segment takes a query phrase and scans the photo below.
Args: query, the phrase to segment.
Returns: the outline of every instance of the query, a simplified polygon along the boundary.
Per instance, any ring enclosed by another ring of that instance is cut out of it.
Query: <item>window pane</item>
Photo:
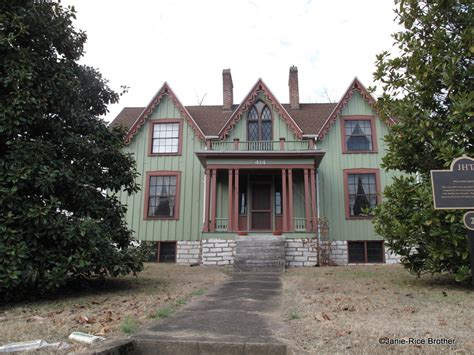
[[[371,121],[367,120],[346,120],[344,129],[345,133],[346,147],[348,151],[372,151],[372,140]]]
[[[377,204],[377,191],[375,174],[372,173],[368,174],[348,174],[348,184],[347,188],[349,196],[349,206],[350,216],[367,215],[367,210],[376,206]]]
[[[158,123],[154,125],[153,132],[153,136],[152,153],[177,153],[179,149],[179,123]]]
[[[383,243],[380,241],[367,241],[367,262],[372,263],[378,263],[383,262]]]
[[[248,140],[251,141],[255,141],[259,140],[258,127],[258,122],[248,122]]]
[[[262,124],[261,140],[266,141],[268,141],[272,139],[272,122],[270,121],[263,121]]]
[[[262,114],[262,120],[271,120],[271,113],[268,107],[266,106],[263,111]]]
[[[258,114],[256,108],[255,110],[255,106],[254,108],[253,106],[248,116],[248,120],[257,120],[258,118]]]
[[[277,215],[281,215],[282,213],[282,207],[281,192],[275,192],[275,214]]]
[[[365,263],[365,253],[364,242],[354,242],[350,241],[352,242],[348,242],[348,251],[349,263]]]
[[[149,193],[148,216],[153,217],[162,217],[166,218],[174,216],[174,212],[176,193],[176,176],[172,175],[173,176],[151,176],[149,182],[150,184],[149,189]]]

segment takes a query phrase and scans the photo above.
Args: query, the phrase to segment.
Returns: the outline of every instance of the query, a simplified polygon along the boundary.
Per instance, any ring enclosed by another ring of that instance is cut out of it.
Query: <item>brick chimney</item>
[[[224,69],[222,74],[223,76],[223,110],[232,110],[233,100],[233,84],[230,69]]]
[[[290,105],[291,109],[299,109],[299,98],[298,77],[298,70],[296,66],[291,66],[289,72],[289,97]]]

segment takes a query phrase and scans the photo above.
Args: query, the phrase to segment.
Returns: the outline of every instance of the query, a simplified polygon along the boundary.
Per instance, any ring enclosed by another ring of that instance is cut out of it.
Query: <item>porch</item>
[[[205,191],[203,232],[221,234],[225,232],[271,233],[275,232],[288,233],[311,233],[316,231],[317,205],[316,177],[317,167],[325,153],[315,149],[311,141],[291,142],[280,141],[250,142],[240,142],[236,140],[231,144],[223,142],[212,142],[207,144],[207,150],[196,153],[205,169]]]

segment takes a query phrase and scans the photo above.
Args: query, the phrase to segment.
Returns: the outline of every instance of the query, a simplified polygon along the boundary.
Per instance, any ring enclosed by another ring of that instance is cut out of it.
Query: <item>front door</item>
[[[251,212],[250,210],[251,219],[250,224],[251,230],[268,230],[268,231],[272,229],[272,214],[271,191],[271,182],[260,182],[258,183],[253,183],[251,190]]]

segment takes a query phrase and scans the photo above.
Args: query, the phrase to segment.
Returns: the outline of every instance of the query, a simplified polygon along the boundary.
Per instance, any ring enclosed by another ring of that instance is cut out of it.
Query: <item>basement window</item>
[[[172,263],[176,262],[176,242],[158,242],[158,262],[163,263]]]
[[[148,259],[148,262],[169,262],[171,263],[176,261],[176,242],[152,242],[152,251]]]
[[[384,248],[383,241],[348,241],[348,263],[384,263]]]

